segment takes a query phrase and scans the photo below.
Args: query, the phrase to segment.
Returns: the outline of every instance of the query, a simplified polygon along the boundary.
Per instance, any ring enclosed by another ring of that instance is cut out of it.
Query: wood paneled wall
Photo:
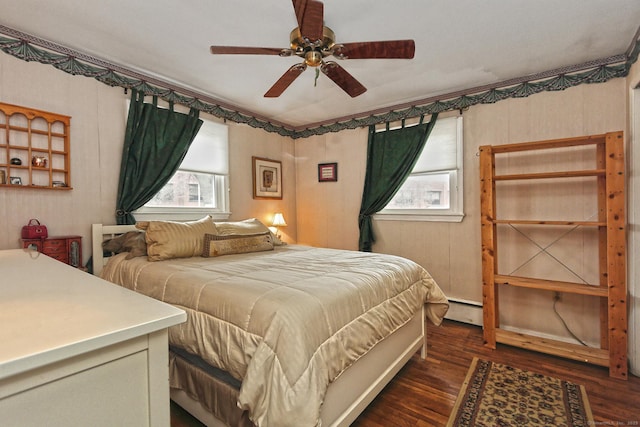
[[[463,112],[464,122],[464,189],[465,219],[460,223],[373,221],[377,239],[374,251],[394,254],[410,258],[428,269],[450,298],[468,301],[481,302],[481,248],[480,239],[478,146],[487,144],[494,145],[596,134],[626,129],[627,99],[627,84],[625,79],[615,79],[606,83],[583,85],[558,92],[545,92],[525,98],[505,100],[495,104],[474,106]],[[357,249],[358,235],[357,222],[365,170],[367,129],[362,129],[296,141],[297,173],[297,201],[299,220],[298,239],[301,243],[347,249]],[[526,294],[514,293],[504,295],[506,301],[502,324],[568,340],[572,340],[553,311],[553,295],[533,291]],[[567,322],[587,341],[599,341],[599,335],[582,316],[598,316],[598,306],[579,299],[567,298],[557,306]],[[315,169],[319,162],[339,162],[339,183],[318,183]],[[587,244],[580,241],[590,236],[578,236],[569,251],[574,251],[577,244],[580,251],[577,269],[590,273],[591,267]],[[550,209],[562,201],[549,199],[540,209]],[[522,259],[506,258],[505,262],[517,265]],[[518,200],[527,200],[527,194],[518,194]],[[534,268],[545,269],[550,267],[544,263]],[[346,170],[350,179],[341,173]],[[571,162],[584,159],[567,159]]]
[[[558,92],[541,93],[527,98],[506,100],[495,104],[474,106],[463,112],[465,147],[465,219],[460,223],[377,221],[374,226],[379,240],[373,250],[406,256],[427,267],[450,298],[480,302],[481,294],[478,171],[477,149],[482,144],[499,144],[601,133],[628,129],[630,79],[613,79],[607,83],[583,85]],[[0,191],[0,249],[19,248],[20,227],[31,218],[37,218],[48,226],[51,234],[81,234],[88,243],[90,236],[90,224],[96,222],[113,223],[117,183],[126,116],[126,96],[122,89],[109,87],[89,78],[69,75],[47,65],[22,61],[0,53],[0,101],[71,115],[71,156],[74,190],[69,192],[22,191],[11,189]],[[293,141],[289,139],[241,125],[230,124],[231,204],[232,220],[254,216],[267,222],[275,211],[283,211],[289,225],[282,230],[286,241],[336,248],[358,249],[358,215],[365,172],[367,129],[358,129]],[[566,334],[551,310],[551,300],[545,295],[514,296],[516,310],[505,312],[505,323],[525,328],[533,327],[553,336]],[[277,202],[252,200],[251,190],[251,155],[277,159],[283,161],[284,199]],[[580,302],[567,301],[560,309],[578,333],[589,334],[580,317],[593,310]],[[338,162],[338,181],[320,183],[317,179],[317,164],[327,162]],[[88,259],[90,245],[85,244],[83,258]],[[634,75],[636,80],[640,73],[636,64]]]
[[[5,188],[0,191],[0,249],[19,248],[20,230],[32,217],[47,225],[50,235],[78,234],[84,237],[83,259],[89,259],[90,249],[91,223],[113,224],[121,155],[127,116],[127,100],[131,97],[120,88],[113,88],[86,77],[69,75],[48,65],[22,61],[0,52],[0,101],[63,114],[71,116],[71,163],[73,190],[67,192]],[[289,225],[281,230],[286,241],[295,243],[297,236],[295,195],[296,191],[294,151],[294,140],[243,125],[229,124],[231,219],[236,220],[255,217],[265,222],[271,221],[274,212],[283,212]],[[281,160],[283,167],[283,200],[273,201],[252,200],[251,159],[254,155]],[[221,120],[202,113],[201,117],[213,120]]]

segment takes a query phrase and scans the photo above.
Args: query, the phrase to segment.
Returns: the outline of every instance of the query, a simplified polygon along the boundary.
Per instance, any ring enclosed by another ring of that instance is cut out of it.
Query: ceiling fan
[[[336,43],[334,31],[324,25],[323,18],[324,7],[322,2],[315,0],[292,0],[298,25],[290,34],[290,48],[243,47],[225,46],[211,46],[210,50],[212,54],[236,54],[277,55],[286,57],[294,55],[303,58],[304,62],[292,65],[264,95],[266,97],[279,97],[287,88],[307,67],[319,67],[320,71],[328,77],[348,94],[352,97],[357,97],[368,90],[341,66],[334,61],[325,60],[329,55],[341,60],[348,59],[374,59],[378,58],[393,59],[410,59],[414,57],[415,47],[415,40],[397,40],[343,43]]]

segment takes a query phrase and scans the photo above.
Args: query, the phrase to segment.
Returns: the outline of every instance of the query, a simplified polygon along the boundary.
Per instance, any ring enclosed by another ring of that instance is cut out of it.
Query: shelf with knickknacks
[[[54,113],[4,103],[0,103],[0,187],[13,187],[43,189],[70,190],[70,117]]]

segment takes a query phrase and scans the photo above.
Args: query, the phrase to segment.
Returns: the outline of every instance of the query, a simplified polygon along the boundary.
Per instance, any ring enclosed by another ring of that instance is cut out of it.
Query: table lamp
[[[279,213],[275,213],[272,222],[272,227],[276,229],[275,230],[274,234],[275,234],[277,238],[280,238],[281,236],[279,232],[279,227],[283,227],[287,225],[282,213],[278,212]]]

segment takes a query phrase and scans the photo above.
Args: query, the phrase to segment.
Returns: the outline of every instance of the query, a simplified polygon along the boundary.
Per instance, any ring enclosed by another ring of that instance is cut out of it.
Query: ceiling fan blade
[[[324,7],[322,2],[315,0],[292,0],[298,24],[298,27],[303,38],[305,38],[312,42],[323,39],[323,9]]]
[[[307,65],[304,63],[300,63],[294,65],[287,70],[279,79],[264,95],[264,97],[276,97],[280,96],[301,73],[306,69]]]
[[[255,47],[222,46],[211,46],[209,51],[213,54],[245,54],[268,55],[275,55],[288,56],[285,51],[290,51],[290,49],[275,48]]]
[[[364,93],[367,89],[342,67],[335,62],[331,61],[322,63],[321,67],[321,71],[326,75],[348,94],[352,97],[356,97]]]
[[[396,40],[382,41],[362,42],[346,43],[337,45],[333,55],[340,59],[374,59],[378,58],[409,59],[413,58],[415,53],[415,41],[410,40]]]

